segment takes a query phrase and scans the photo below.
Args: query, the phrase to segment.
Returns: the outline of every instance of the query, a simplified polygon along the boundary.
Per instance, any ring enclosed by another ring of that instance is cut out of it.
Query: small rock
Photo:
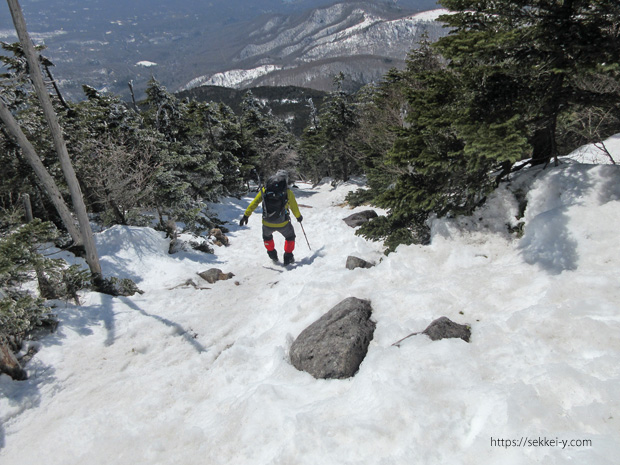
[[[220,246],[228,246],[229,244],[229,240],[224,234],[221,229],[217,228],[213,228],[210,232],[210,236],[213,236],[215,240],[214,239],[214,244]]]
[[[349,256],[347,259],[346,263],[346,267],[347,269],[352,270],[356,268],[371,268],[376,265],[375,264],[354,256]]]
[[[471,330],[469,326],[459,324],[452,321],[444,316],[433,321],[422,333],[427,335],[432,341],[448,338],[460,338],[468,343],[471,335]]]
[[[212,284],[220,280],[228,280],[235,276],[232,272],[226,273],[222,272],[222,270],[215,268],[211,268],[211,269],[198,273],[199,276],[208,282]]]
[[[368,210],[360,212],[351,215],[343,219],[347,225],[354,228],[360,226],[365,223],[369,221],[370,219],[378,217],[378,215],[375,211],[371,210]]]
[[[169,246],[168,253],[171,255],[184,251],[185,251],[185,242],[181,240],[177,237],[175,237],[170,241]]]
[[[27,380],[27,375],[26,371],[22,369],[17,359],[5,341],[0,336],[0,373],[5,373],[15,380]]]

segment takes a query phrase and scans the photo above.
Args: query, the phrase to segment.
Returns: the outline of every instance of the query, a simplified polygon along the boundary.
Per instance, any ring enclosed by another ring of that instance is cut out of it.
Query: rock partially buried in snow
[[[471,335],[471,330],[469,326],[459,324],[452,321],[448,318],[444,316],[433,321],[422,333],[428,336],[432,341],[448,338],[460,338],[468,343]]]
[[[354,256],[349,256],[347,259],[346,264],[346,268],[350,270],[352,270],[358,268],[370,268],[375,266],[375,264]]]
[[[360,226],[365,223],[369,221],[370,219],[378,217],[378,215],[375,211],[371,210],[367,210],[361,212],[355,213],[343,219],[347,225],[354,228]]]
[[[211,284],[221,280],[227,280],[233,278],[234,274],[230,272],[229,273],[225,273],[221,270],[217,268],[211,268],[211,269],[198,273],[199,276]]]
[[[27,380],[27,375],[26,371],[22,369],[17,359],[1,336],[0,337],[0,374],[3,373],[7,374],[15,380]]]
[[[456,323],[444,316],[434,320],[423,332],[415,332],[401,339],[393,344],[391,345],[399,347],[402,342],[409,338],[420,334],[424,334],[434,341],[446,338],[459,338],[469,343],[469,341],[471,334],[471,329],[469,326]]]
[[[214,244],[218,246],[228,246],[229,244],[229,240],[225,235],[221,229],[217,228],[213,228],[210,232],[210,237],[211,235],[214,239]]]
[[[370,319],[372,312],[370,301],[351,297],[344,300],[334,307],[319,319],[306,328],[302,332],[293,343],[290,350],[290,361],[298,370],[305,371],[318,379],[342,379],[352,377],[358,370],[365,357],[376,326]]]

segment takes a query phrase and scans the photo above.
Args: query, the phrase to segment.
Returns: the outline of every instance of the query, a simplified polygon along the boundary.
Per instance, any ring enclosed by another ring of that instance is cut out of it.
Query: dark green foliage
[[[88,287],[90,278],[88,271],[76,266],[69,266],[64,260],[48,258],[41,254],[42,244],[55,240],[58,236],[58,232],[52,224],[36,220],[5,234],[0,241],[0,328],[0,332],[11,341],[20,341],[30,332],[50,318],[49,311],[44,299],[72,299],[78,302],[77,291]],[[34,296],[20,289],[22,284],[36,279],[39,285],[40,295]]]
[[[280,169],[285,169],[294,175],[297,164],[297,142],[286,126],[283,121],[273,115],[268,107],[256,98],[251,91],[247,91],[242,102],[241,125],[243,133],[242,143],[243,153],[242,162],[246,176],[246,180],[250,179],[252,169],[256,167],[264,179]]]
[[[59,266],[61,261],[48,259],[39,254],[39,248],[42,243],[53,241],[57,236],[57,231],[52,224],[36,220],[4,235],[0,241],[0,286],[6,287],[15,286],[32,278],[35,271],[42,269],[52,269]]]
[[[308,177],[317,182],[324,177],[328,177],[338,180],[348,180],[350,176],[360,173],[358,151],[355,146],[354,137],[354,132],[358,125],[359,116],[353,96],[343,90],[344,75],[340,73],[334,80],[335,90],[330,93],[323,103],[317,117],[312,120],[311,125],[303,132],[300,149],[301,155],[300,170]]]
[[[63,259],[52,259],[44,256],[41,252],[42,244],[54,242],[59,236],[58,231],[53,224],[35,219],[33,222],[21,226],[5,235],[0,241],[0,285],[4,290],[9,290],[36,278],[39,283],[41,296],[48,298],[77,299],[76,292],[81,289],[88,287],[89,277],[88,272],[77,266],[69,266]]]
[[[285,127],[268,114],[255,126],[243,128],[239,117],[225,104],[180,100],[154,79],[149,82],[146,101],[141,105],[142,112],[135,111],[115,96],[102,93],[84,85],[85,100],[65,108],[54,99],[70,153],[89,210],[96,213],[103,224],[151,224],[153,220],[144,213],[158,212],[161,225],[170,218],[183,222],[188,229],[198,232],[203,230],[206,201],[217,201],[222,195],[237,195],[244,190],[246,181],[259,160],[252,160],[252,147],[261,147],[263,160],[271,159],[273,166],[294,151],[295,141]],[[19,46],[6,47],[15,57],[5,57],[8,73],[2,75],[4,94],[18,121],[48,170],[66,196],[66,189],[50,137],[26,76]],[[21,151],[0,126],[0,160],[5,168],[1,173],[0,206],[7,217],[19,208],[20,194],[30,194],[36,217],[55,219],[55,215],[30,168],[21,157]],[[265,144],[261,131],[270,133],[269,143]]]
[[[105,225],[116,224],[140,224],[141,210],[154,206],[154,181],[159,169],[159,163],[157,159],[158,148],[164,144],[163,138],[154,131],[144,128],[142,118],[128,107],[116,97],[102,94],[91,88],[83,86],[88,99],[73,106],[70,112],[62,113],[62,124],[65,129],[68,148],[87,203],[92,211],[97,212]]]
[[[256,99],[247,98],[237,116],[226,104],[183,99],[170,93],[154,78],[148,84],[146,100],[140,104],[139,111],[121,101],[117,96],[105,94],[87,86],[83,86],[86,100],[66,106],[60,105],[60,99],[53,98],[67,144],[88,207],[104,225],[121,224],[147,225],[153,223],[153,213],[157,214],[161,228],[170,219],[184,223],[186,229],[201,233],[207,225],[212,227],[205,202],[214,201],[225,195],[238,195],[246,189],[257,168],[264,174],[280,168],[296,172],[297,142],[284,121],[273,116],[270,109]],[[3,94],[20,125],[64,195],[68,194],[48,130],[25,73],[25,65],[19,45],[6,44],[7,56],[3,58],[7,72],[2,76]],[[20,194],[30,194],[36,217],[56,220],[54,210],[40,189],[29,165],[24,162],[20,149],[0,126],[0,159],[4,168],[1,173],[0,206],[3,218],[14,218],[20,207]],[[289,90],[298,96],[301,89]],[[285,98],[281,98],[282,108],[286,106]]]
[[[32,86],[27,74],[27,66],[20,43],[10,44],[2,42],[2,48],[10,54],[4,55],[0,54],[0,60],[6,72],[0,74],[0,82],[4,103],[13,111],[23,130],[39,153],[43,163],[50,172],[61,174],[57,159],[53,153],[49,131],[40,111]],[[0,123],[0,177],[0,217],[21,208],[21,195],[29,193],[35,216],[49,220],[56,220],[56,213],[47,197],[42,191],[31,168],[21,156],[21,150],[7,133],[4,126]],[[59,188],[64,189],[64,182],[59,182]],[[36,47],[40,50],[44,47]]]
[[[395,243],[424,242],[428,237],[427,220],[432,216],[470,214],[511,170],[516,161],[528,159],[533,163],[543,163],[586,142],[602,139],[620,130],[620,87],[618,83],[618,64],[620,57],[618,26],[619,3],[610,1],[509,1],[505,2],[485,1],[444,0],[442,4],[454,12],[441,18],[452,27],[452,32],[432,46],[425,42],[410,54],[406,70],[389,73],[374,93],[374,107],[384,109],[374,115],[384,120],[391,113],[407,113],[402,123],[393,116],[388,135],[395,134],[389,150],[376,150],[380,145],[366,137],[364,166],[368,175],[370,190],[350,197],[353,202],[368,198],[374,204],[388,210],[387,218],[375,219],[358,232],[368,237],[385,239],[390,251]],[[371,134],[379,128],[367,122],[362,125],[362,133]],[[390,96],[401,96],[402,104]]]
[[[417,222],[395,218],[392,216],[379,216],[362,225],[355,233],[374,240],[382,240],[386,248],[385,254],[395,251],[399,245],[422,244],[429,244],[430,232],[423,221]]]
[[[0,299],[0,338],[1,338],[11,343],[11,349],[15,351],[19,351],[21,343],[31,332],[45,324],[51,317],[49,308],[45,304],[44,299],[35,297],[23,292],[16,292],[6,293],[4,297]]]
[[[438,46],[444,56],[451,60],[451,66],[465,79],[472,96],[471,115],[488,124],[505,124],[516,117],[519,121],[520,133],[526,135],[532,147],[530,154],[536,162],[543,162],[557,156],[561,150],[557,135],[563,131],[559,125],[560,119],[578,105],[617,107],[618,96],[601,89],[585,88],[582,82],[612,77],[617,72],[620,55],[620,40],[617,21],[620,14],[620,4],[614,0],[583,0],[559,1],[543,0],[498,2],[484,1],[442,0],[442,5],[458,12],[441,18],[455,29],[450,35],[439,40]]]
[[[241,132],[234,113],[224,105],[183,100],[179,100],[158,83],[152,79],[148,91],[146,119],[164,137],[166,154],[160,158],[167,175],[162,180],[166,198],[172,191],[176,192],[173,196],[177,205],[188,205],[206,200],[216,201],[220,196],[235,193],[241,188],[242,178],[240,171],[241,163]],[[182,198],[184,192],[187,198]]]
[[[110,277],[102,280],[95,285],[96,290],[103,293],[113,296],[131,296],[137,293],[142,294],[143,293],[132,280],[125,278]]]
[[[287,126],[295,137],[300,137],[303,131],[311,122],[311,110],[307,103],[310,98],[319,109],[328,92],[307,88],[291,86],[280,86],[276,87],[260,86],[251,89],[253,96],[266,104],[270,109],[273,115],[281,120],[286,121]],[[199,102],[219,102],[230,108],[236,114],[241,114],[246,90],[214,86],[202,86],[179,92],[176,96],[180,99],[188,98]]]

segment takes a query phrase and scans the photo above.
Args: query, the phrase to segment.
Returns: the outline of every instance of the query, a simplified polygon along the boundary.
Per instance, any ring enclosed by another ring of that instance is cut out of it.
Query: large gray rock
[[[370,301],[350,297],[341,302],[304,330],[293,343],[290,350],[290,361],[299,370],[308,372],[316,378],[325,379],[340,379],[352,377],[357,371],[367,352],[369,344],[373,337],[375,325],[370,319],[372,312]]]
[[[471,335],[471,330],[469,326],[459,324],[452,321],[448,318],[444,316],[433,321],[422,333],[427,335],[432,341],[448,338],[460,338],[468,343]]]
[[[375,211],[371,210],[367,210],[361,212],[355,213],[343,219],[347,225],[354,228],[360,226],[365,223],[369,221],[370,219],[378,217],[378,215]]]

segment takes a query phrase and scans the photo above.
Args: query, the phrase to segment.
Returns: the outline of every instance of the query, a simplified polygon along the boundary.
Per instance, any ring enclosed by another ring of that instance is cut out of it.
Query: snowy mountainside
[[[184,90],[201,85],[217,85],[240,88],[264,85],[293,85],[330,91],[333,87],[331,78],[341,71],[352,76],[362,84],[376,80],[391,68],[402,67],[407,54],[413,49],[425,32],[432,41],[445,34],[445,29],[435,19],[446,11],[438,9],[416,14],[400,12],[396,13],[385,6],[372,3],[354,2],[337,4],[313,10],[305,15],[267,17],[261,22],[257,22],[254,30],[248,34],[250,42],[232,57],[231,69],[194,78],[180,89]]]
[[[148,81],[153,76],[174,93],[193,78],[234,69],[251,70],[265,64],[283,66],[287,63],[260,62],[268,56],[261,55],[241,63],[235,62],[241,51],[250,44],[259,44],[270,30],[293,25],[302,15],[335,2],[331,0],[238,0],[216,1],[190,0],[163,1],[147,0],[120,1],[82,0],[20,0],[29,32],[37,44],[44,43],[47,47],[44,53],[55,65],[53,73],[66,98],[73,100],[84,100],[83,84],[130,99],[128,82],[132,80],[137,99],[142,99]],[[435,0],[400,0],[377,4],[377,8],[402,14],[422,11],[437,7]],[[0,38],[9,43],[17,40],[8,6],[0,4]]]
[[[616,463],[620,448],[620,284],[620,256],[616,249],[620,220],[620,166],[575,162],[575,158],[609,161],[592,147],[585,147],[555,167],[523,169],[500,187],[472,217],[434,220],[430,246],[401,246],[386,258],[380,244],[365,241],[341,220],[354,211],[344,205],[345,194],[359,187],[357,183],[295,186],[310,247],[297,226],[296,267],[286,270],[272,266],[262,246],[259,211],[244,228],[237,224],[252,195],[213,205],[213,214],[229,222],[231,244],[210,256],[193,251],[168,255],[169,240],[154,229],[116,226],[95,235],[105,275],[133,278],[145,294],[118,298],[90,292],[81,293],[82,306],[60,301],[55,310],[61,320],[57,331],[39,340],[39,352],[26,367],[30,379],[19,382],[0,375],[0,464],[40,463],[69,465],[123,463],[139,465],[190,463],[255,465],[280,464],[528,464],[532,463],[608,465]],[[355,377],[344,380],[318,380],[292,367],[287,356],[293,338],[333,306],[350,296],[371,300],[376,329],[366,357]],[[440,315],[472,327],[470,344],[458,339],[434,341],[418,334],[395,347],[393,343],[423,328]],[[179,285],[211,266],[236,275],[202,289]],[[346,256],[355,255],[378,263],[371,269],[346,270]],[[606,143],[616,160],[620,158],[619,136]],[[508,232],[521,221],[523,236]],[[275,235],[279,251],[284,240]]]

